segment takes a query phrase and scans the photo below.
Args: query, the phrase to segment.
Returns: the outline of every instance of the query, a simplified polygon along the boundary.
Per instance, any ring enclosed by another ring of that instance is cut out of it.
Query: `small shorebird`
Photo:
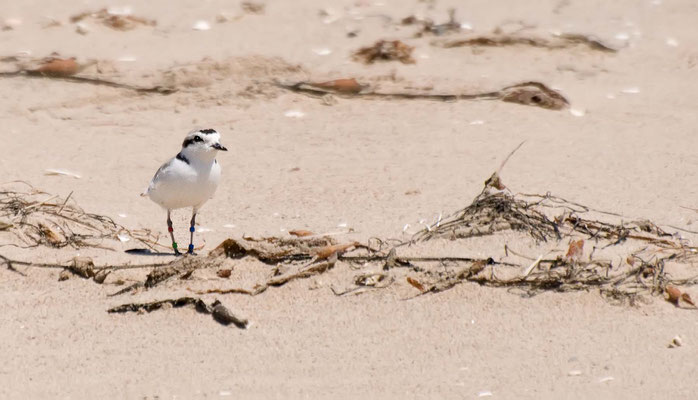
[[[148,196],[151,200],[167,210],[167,225],[172,241],[172,247],[176,255],[180,255],[174,236],[171,215],[173,209],[192,207],[192,217],[190,223],[190,242],[187,253],[193,254],[194,247],[193,242],[195,227],[195,219],[198,211],[214,194],[220,181],[221,169],[215,157],[219,151],[228,151],[225,147],[220,144],[220,134],[214,129],[193,130],[186,136],[182,145],[182,150],[174,157],[165,163],[157,170],[148,187],[140,196]]]

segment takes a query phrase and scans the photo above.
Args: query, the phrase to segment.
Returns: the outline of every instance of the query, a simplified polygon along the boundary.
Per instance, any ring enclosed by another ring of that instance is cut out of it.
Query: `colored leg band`
[[[194,245],[193,244],[189,244],[188,248],[189,252],[193,252],[194,248]]]
[[[175,249],[175,251],[178,247],[177,243],[175,242],[173,242],[172,245],[173,249]]]
[[[168,226],[168,232],[172,233],[173,232],[173,228],[172,226]]]
[[[195,227],[193,226],[190,227],[190,232],[193,232],[191,233],[195,232]]]

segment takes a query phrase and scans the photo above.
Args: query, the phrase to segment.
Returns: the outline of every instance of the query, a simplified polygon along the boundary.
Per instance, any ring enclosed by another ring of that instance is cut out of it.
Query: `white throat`
[[[181,154],[191,163],[194,163],[198,165],[209,165],[214,163],[216,156],[217,151],[213,150],[205,150],[187,147],[181,150]]]

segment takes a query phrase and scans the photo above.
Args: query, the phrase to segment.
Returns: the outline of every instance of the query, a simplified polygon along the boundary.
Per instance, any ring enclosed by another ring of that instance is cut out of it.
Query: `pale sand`
[[[45,191],[74,198],[87,211],[108,215],[129,228],[150,228],[166,235],[165,212],[139,195],[160,163],[176,153],[186,132],[195,127],[218,128],[229,151],[219,156],[224,178],[217,194],[202,210],[198,222],[212,231],[197,234],[207,251],[229,236],[281,235],[294,228],[333,233],[345,222],[359,241],[374,236],[403,238],[402,227],[467,205],[505,155],[523,140],[527,141],[505,167],[502,178],[513,191],[556,194],[595,208],[691,229],[696,207],[698,54],[697,7],[693,1],[543,2],[436,2],[430,11],[426,2],[338,2],[331,7],[341,18],[327,25],[319,14],[326,2],[311,0],[300,2],[269,2],[264,13],[217,24],[214,17],[222,11],[242,15],[238,2],[158,1],[134,6],[133,14],[157,20],[158,25],[121,33],[87,20],[91,32],[80,36],[68,16],[102,7],[106,2],[37,2],[4,4],[0,18],[21,17],[22,25],[0,33],[0,57],[29,49],[36,58],[52,53],[102,60],[103,77],[143,85],[163,82],[163,71],[189,64],[172,78],[181,90],[173,95],[138,95],[128,90],[44,79],[0,78],[0,170],[3,181],[22,179]],[[675,308],[657,297],[638,308],[611,306],[595,292],[539,295],[528,300],[506,290],[463,284],[445,292],[404,301],[406,287],[336,298],[324,283],[355,274],[341,262],[328,277],[296,281],[254,297],[231,295],[216,296],[248,316],[253,324],[245,331],[219,325],[190,309],[113,316],[104,311],[112,305],[188,294],[185,285],[171,286],[123,298],[106,298],[119,287],[77,279],[57,283],[58,270],[27,269],[27,278],[0,267],[0,398],[440,398],[476,398],[486,390],[495,398],[555,399],[560,398],[693,398],[698,388],[697,313]],[[267,86],[272,79],[332,79],[352,76],[387,88],[432,87],[434,92],[488,91],[521,81],[538,80],[561,91],[584,116],[499,102],[376,101],[341,99],[334,105]],[[536,25],[536,32],[556,31],[592,34],[623,49],[615,55],[581,49],[551,50],[530,48],[444,49],[428,45],[434,37],[412,38],[417,26],[395,27],[398,20],[418,11],[442,23],[450,6],[479,33],[487,33],[507,19]],[[380,39],[399,39],[415,46],[416,64],[385,63],[368,66],[351,61],[350,52]],[[62,262],[73,257],[76,251],[1,247],[0,254],[26,260]],[[118,252],[84,250],[98,264],[154,261]],[[175,230],[184,244],[189,213],[175,213]],[[63,168],[83,175],[81,179],[43,175],[46,168]],[[486,257],[488,245],[462,246],[459,255]],[[192,26],[199,18],[211,22],[211,31],[193,31]],[[684,338],[682,348],[666,348],[675,334]],[[42,29],[48,15],[65,25]],[[283,116],[290,109],[304,112],[302,119]],[[147,271],[122,276],[142,280]],[[332,54],[321,56],[312,51],[325,48]],[[128,55],[136,61],[115,61]]]

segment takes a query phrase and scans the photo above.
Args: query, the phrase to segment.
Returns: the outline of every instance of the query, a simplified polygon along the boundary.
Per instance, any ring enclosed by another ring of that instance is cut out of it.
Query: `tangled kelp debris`
[[[527,231],[534,239],[545,241],[552,237],[561,238],[556,224],[529,203],[516,198],[505,191],[497,190],[498,185],[502,185],[498,175],[493,175],[486,183],[485,189],[475,198],[471,204],[443,220],[418,232],[413,239],[417,241],[432,239],[438,237],[452,239],[489,235],[505,230]]]
[[[72,192],[65,198],[35,189],[30,185],[23,182],[14,183],[24,185],[25,189],[11,189],[9,184],[0,185],[0,218],[8,226],[2,232],[9,232],[13,235],[22,243],[19,247],[29,247],[46,246],[56,248],[62,248],[68,246],[76,249],[84,247],[94,247],[110,249],[102,244],[107,239],[117,239],[119,235],[125,235],[138,240],[152,248],[158,240],[148,230],[132,231],[116,223],[109,217],[84,211],[71,198]]]
[[[698,276],[691,276],[690,268],[698,255],[698,250],[677,234],[672,235],[651,221],[643,220],[631,221],[617,214],[599,211],[552,195],[512,193],[500,177],[501,168],[521,144],[505,160],[500,169],[487,179],[484,188],[469,205],[425,228],[407,241],[372,238],[365,244],[347,240],[338,242],[330,236],[315,235],[310,231],[295,231],[293,236],[252,238],[248,237],[226,239],[206,256],[185,256],[165,264],[129,265],[95,267],[90,260],[74,260],[69,264],[42,264],[13,260],[0,254],[0,261],[13,271],[26,274],[16,266],[59,268],[97,280],[99,274],[134,268],[152,268],[146,279],[121,290],[111,296],[152,288],[166,281],[180,285],[182,280],[192,281],[194,272],[207,268],[213,270],[203,279],[197,279],[197,287],[189,290],[198,294],[242,294],[254,296],[292,281],[334,272],[331,277],[346,279],[337,265],[359,271],[349,282],[348,289],[337,291],[333,284],[328,285],[335,295],[340,295],[390,287],[420,296],[444,291],[467,281],[485,286],[506,288],[527,297],[548,291],[563,292],[596,290],[611,302],[635,304],[645,300],[645,295],[667,295],[671,304],[692,306],[694,300],[679,287],[698,284]],[[22,219],[46,206],[50,216],[73,215],[64,213],[71,204],[67,200],[50,198],[21,203],[5,201],[3,210],[12,209],[16,212],[1,215],[3,234],[27,223]],[[462,240],[482,240],[489,237],[505,240],[503,248],[489,248],[484,256],[476,257],[448,254],[450,244]],[[232,272],[242,257],[269,265],[256,280],[241,287],[236,286]],[[35,234],[49,245],[62,242],[61,237],[73,237],[55,229],[50,220],[32,225],[37,233],[48,227],[55,230],[56,236]],[[441,254],[425,254],[431,240],[443,240],[438,245]],[[208,282],[223,283],[223,287],[200,286]],[[532,257],[519,249],[527,245]],[[510,241],[512,231],[516,240]]]
[[[310,277],[324,272],[333,267],[342,254],[356,247],[367,247],[355,242],[336,244],[333,238],[325,236],[313,236],[309,237],[269,237],[259,238],[245,237],[241,239],[228,238],[204,257],[195,257],[185,256],[165,265],[159,265],[150,272],[144,282],[139,282],[110,295],[115,296],[131,292],[141,288],[150,289],[171,278],[188,279],[194,271],[206,268],[219,268],[228,259],[240,259],[244,257],[252,257],[266,264],[275,265],[270,278],[255,285],[252,289],[238,288],[221,288],[196,291],[200,294],[214,293],[225,294],[232,293],[245,294],[254,296],[263,292],[270,286],[280,286],[292,280]]]
[[[504,230],[526,231],[536,240],[543,241],[553,238],[560,240],[563,236],[570,236],[574,232],[585,235],[590,239],[607,239],[610,245],[618,244],[629,239],[651,242],[656,245],[666,246],[676,249],[685,248],[684,244],[649,220],[639,220],[617,224],[584,218],[580,214],[591,213],[592,209],[550,194],[543,195],[535,194],[513,194],[506,189],[496,172],[486,181],[483,191],[466,207],[416,233],[413,240],[418,241],[439,237],[453,239],[487,235]],[[618,216],[612,213],[598,212],[605,215]]]
[[[425,289],[420,294],[445,290],[461,282],[468,281],[488,286],[518,289],[528,296],[549,290],[564,292],[597,288],[604,297],[621,302],[637,302],[643,294],[657,295],[663,293],[668,285],[692,285],[698,283],[698,276],[685,279],[673,279],[666,270],[666,262],[688,262],[696,256],[697,249],[689,246],[682,240],[669,234],[650,221],[610,223],[583,216],[587,214],[616,215],[596,211],[552,195],[513,194],[508,191],[496,172],[487,182],[482,192],[466,207],[415,234],[412,243],[440,238],[455,240],[495,234],[507,230],[524,232],[538,242],[558,242],[567,237],[571,241],[565,253],[553,258],[539,257],[531,265],[520,264],[510,268],[503,264],[483,267],[474,262],[469,265],[457,263],[444,270],[426,268],[419,284]],[[594,251],[602,251],[618,245],[618,252],[625,253],[620,262],[594,255]],[[594,247],[587,259],[582,259],[585,241],[593,241]],[[505,256],[512,254],[521,256],[505,247]]]

